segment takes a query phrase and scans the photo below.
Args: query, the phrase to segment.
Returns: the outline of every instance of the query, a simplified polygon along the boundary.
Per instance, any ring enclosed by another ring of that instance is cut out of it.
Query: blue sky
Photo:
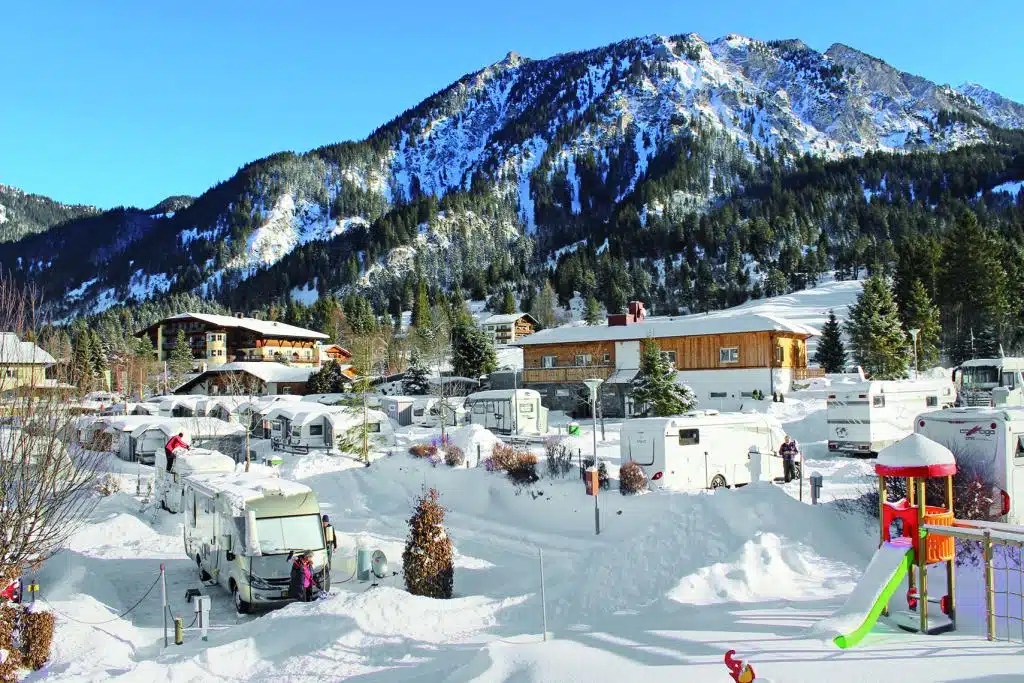
[[[378,126],[464,74],[501,59],[510,49],[532,58],[594,47],[641,34],[697,32],[709,40],[733,31],[761,39],[798,37],[817,50],[840,41],[884,59],[900,69],[954,85],[973,80],[1016,100],[1024,101],[1022,13],[1019,1],[986,0],[968,4],[939,0],[928,2],[742,2],[519,0],[513,3],[320,0],[304,2],[224,1],[51,3],[22,1],[5,7],[0,52],[5,66],[0,82],[0,182],[71,203],[150,206],[171,194],[199,194],[251,160],[282,150],[302,151],[331,142],[363,138]]]

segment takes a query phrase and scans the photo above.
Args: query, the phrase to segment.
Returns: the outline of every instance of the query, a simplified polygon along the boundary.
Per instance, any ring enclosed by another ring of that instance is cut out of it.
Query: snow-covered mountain
[[[136,283],[154,280],[178,289],[220,295],[293,258],[303,262],[288,265],[288,287],[308,288],[354,258],[363,285],[397,269],[441,235],[473,234],[479,253],[529,252],[534,242],[550,248],[569,242],[560,232],[579,215],[605,221],[648,174],[650,163],[675,145],[691,150],[668,164],[691,158],[703,177],[692,190],[671,199],[699,209],[739,187],[743,171],[770,157],[784,163],[806,153],[835,159],[875,151],[947,150],[992,139],[993,127],[1024,128],[1024,107],[974,84],[955,88],[902,72],[880,60],[839,43],[821,54],[798,40],[764,42],[733,34],[709,42],[695,34],[635,38],[597,49],[532,60],[511,52],[499,62],[462,78],[374,132],[366,141],[326,146],[301,155],[283,153],[246,165],[231,179],[173,210],[112,215],[108,229],[84,228],[74,222],[0,250],[1,265],[44,277],[51,299],[62,300],[73,290],[80,311],[123,297],[149,295]],[[426,216],[397,213],[423,196],[445,197],[465,196]],[[314,242],[326,243],[318,257],[299,249]],[[484,212],[478,204],[485,195],[493,207]],[[61,257],[74,252],[77,264]],[[489,229],[473,230],[481,219]],[[660,203],[643,210],[662,211]]]

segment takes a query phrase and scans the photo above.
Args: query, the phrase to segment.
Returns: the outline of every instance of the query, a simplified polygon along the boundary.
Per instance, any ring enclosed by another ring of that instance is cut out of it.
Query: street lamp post
[[[919,376],[918,361],[917,342],[918,336],[920,332],[920,328],[913,328],[908,330],[911,335],[913,339],[914,361],[915,376],[914,374],[915,381]]]
[[[595,470],[599,468],[597,452],[597,420],[596,409],[598,392],[603,380],[594,378],[596,379],[583,380],[590,393],[592,411],[593,427],[593,442],[594,464]],[[595,533],[599,535],[600,531],[600,517],[598,497],[598,491],[596,487],[593,492],[595,503]]]

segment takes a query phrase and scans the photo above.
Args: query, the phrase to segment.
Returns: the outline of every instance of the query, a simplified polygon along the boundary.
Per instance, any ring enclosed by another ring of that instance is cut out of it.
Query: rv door
[[[1010,508],[1008,522],[1012,524],[1019,524],[1024,523],[1024,433],[1017,433],[1010,436],[1015,441],[1012,462],[1008,464],[1010,469],[1007,487],[1007,492],[1010,497]]]

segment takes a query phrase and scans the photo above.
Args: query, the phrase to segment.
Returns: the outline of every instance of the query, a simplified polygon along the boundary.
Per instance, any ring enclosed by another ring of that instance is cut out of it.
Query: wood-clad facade
[[[735,325],[718,321],[705,324],[705,328],[716,333],[700,334],[690,326],[668,325],[659,322],[635,325],[613,325],[551,333],[551,343],[544,343],[544,332],[523,341],[523,386],[540,391],[549,409],[580,413],[586,411],[584,380],[595,378],[603,380],[601,399],[604,414],[610,416],[631,415],[633,410],[630,394],[631,383],[639,368],[642,344],[654,342],[680,373],[680,379],[693,388],[700,407],[724,409],[749,409],[749,402],[761,394],[769,397],[789,390],[793,379],[807,377],[807,339],[815,331],[798,325],[782,325],[764,318],[765,330],[731,331],[761,324],[762,320],[750,319]]]

